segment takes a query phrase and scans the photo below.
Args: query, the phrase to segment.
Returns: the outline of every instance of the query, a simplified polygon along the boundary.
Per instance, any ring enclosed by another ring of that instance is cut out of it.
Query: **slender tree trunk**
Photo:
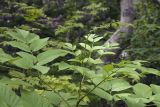
[[[117,59],[119,56],[122,50],[123,50],[128,46],[127,42],[131,34],[132,34],[133,28],[131,25],[133,23],[134,13],[133,4],[133,0],[120,0],[120,4],[121,14],[120,21],[121,25],[120,23],[120,28],[105,42],[110,44],[114,43],[118,43],[120,46],[120,48],[115,50],[112,50],[117,54],[113,56],[105,59],[105,62],[112,61],[114,60],[112,59]]]

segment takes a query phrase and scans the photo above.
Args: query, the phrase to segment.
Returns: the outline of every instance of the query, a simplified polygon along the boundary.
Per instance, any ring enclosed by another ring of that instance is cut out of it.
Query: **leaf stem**
[[[77,101],[76,107],[78,107],[81,101],[88,95],[93,91],[95,90],[93,89],[95,89],[102,83],[108,79],[112,74],[113,73],[118,71],[120,69],[117,69],[117,70],[113,72],[109,75],[96,85],[95,86],[94,88],[93,88],[83,96]]]

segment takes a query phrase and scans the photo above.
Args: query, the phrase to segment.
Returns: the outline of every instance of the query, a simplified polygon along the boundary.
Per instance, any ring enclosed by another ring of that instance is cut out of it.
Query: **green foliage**
[[[43,9],[39,9],[37,8],[32,6],[28,6],[28,5],[24,3],[20,4],[22,3],[17,3],[17,7],[18,6],[20,10],[24,12],[24,18],[25,20],[30,22],[35,21],[39,18],[44,16],[44,14],[42,10]]]
[[[104,64],[103,57],[110,56],[116,54],[110,50],[119,48],[117,44],[109,44],[101,45],[120,25],[131,26],[125,23],[120,23],[117,21],[120,12],[118,0],[41,0],[2,0],[0,7],[0,34],[0,48],[0,68],[1,72],[0,77],[0,107],[86,107],[90,106],[99,107],[104,103],[106,103],[112,107],[119,107],[116,102],[124,102],[129,107],[142,107],[154,105],[160,107],[160,91],[160,86],[153,84],[145,84],[141,83],[141,79],[149,75],[154,75],[157,79],[160,75],[158,70],[151,68],[144,67],[144,64],[149,62],[140,60],[159,61],[159,9],[158,4],[153,4],[153,1],[148,0],[135,2],[136,8],[136,16],[133,27],[135,28],[133,36],[127,39],[131,39],[130,45],[128,50],[132,60],[139,59],[134,61],[129,61],[123,60],[113,63]],[[13,27],[20,28],[22,29],[13,29]],[[157,67],[153,62],[151,64]],[[67,44],[63,42],[67,40]],[[101,103],[99,105],[95,103]]]
[[[131,38],[131,42],[130,49],[128,49],[131,55],[131,58],[142,59],[147,60],[153,62],[158,62],[159,64],[159,56],[160,48],[159,50],[160,45],[159,43],[160,39],[159,34],[159,30],[160,28],[158,18],[159,20],[159,7],[155,6],[157,5],[152,2],[153,1],[147,0],[146,0],[145,4],[143,1],[138,2],[135,6],[136,6],[136,11],[138,11],[137,16],[137,20],[135,20],[134,25],[135,29],[133,37]],[[148,9],[143,9],[146,8]],[[155,64],[154,66],[156,66]],[[142,17],[139,17],[140,16]]]
[[[64,56],[68,53],[65,51],[60,49],[56,49],[52,50],[53,49],[47,50],[44,52],[38,53],[34,53],[40,50],[45,47],[48,43],[47,43],[49,38],[40,39],[38,35],[34,34],[24,30],[16,29],[16,32],[7,32],[7,33],[13,40],[8,42],[8,44],[21,50],[22,51],[15,53],[18,55],[16,59],[10,63],[16,66],[27,70],[31,69],[35,69],[39,71],[44,74],[48,72],[50,68],[44,65],[46,64],[61,56]],[[3,53],[3,50],[1,55],[2,57],[5,56],[2,60],[1,62],[4,62],[9,61],[13,58],[7,54]]]
[[[17,49],[18,49],[16,53],[11,55],[6,53],[1,49],[0,53],[1,61],[0,59],[1,65],[9,69],[9,77],[5,76],[2,76],[0,81],[1,87],[0,100],[1,98],[1,106],[6,107],[12,106],[15,107],[26,107],[30,106],[39,107],[71,107],[88,106],[93,96],[98,102],[100,97],[105,100],[112,106],[118,101],[124,101],[130,107],[131,107],[135,104],[138,106],[143,107],[149,103],[153,102],[156,106],[160,103],[158,99],[159,95],[159,86],[153,84],[150,86],[140,83],[138,83],[142,77],[143,77],[147,74],[152,74],[160,77],[159,71],[154,69],[143,67],[142,63],[146,61],[139,60],[135,61],[123,61],[116,63],[108,64],[103,66],[100,64],[105,64],[101,58],[105,55],[112,55],[115,53],[108,51],[110,50],[118,48],[118,44],[112,44],[98,45],[98,42],[104,38],[95,34],[89,34],[85,36],[86,42],[83,42],[76,45],[69,43],[64,43],[60,49],[53,49],[53,47],[48,47],[48,38],[44,38],[42,39],[37,35],[24,30],[19,29],[15,29],[15,31],[8,31],[6,36],[10,38],[7,44]],[[71,72],[74,74],[66,76],[58,75],[58,77],[50,74],[49,70],[54,74],[52,69],[57,67],[58,72]],[[57,62],[57,58],[66,56],[68,55],[72,55],[72,57],[66,60]],[[22,96],[19,96],[10,89],[19,90],[21,91],[17,93]]]

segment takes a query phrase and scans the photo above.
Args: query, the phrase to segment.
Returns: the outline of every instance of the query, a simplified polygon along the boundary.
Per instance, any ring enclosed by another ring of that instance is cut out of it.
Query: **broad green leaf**
[[[39,36],[33,33],[29,33],[29,34],[25,39],[26,43],[31,43],[35,40],[39,39]]]
[[[113,97],[115,101],[122,100],[123,100],[127,97],[131,95],[131,93],[121,93],[119,94],[114,94]]]
[[[105,63],[100,59],[94,59],[90,58],[86,58],[85,57],[84,62],[87,62],[91,64],[100,64]]]
[[[32,42],[30,46],[31,50],[33,51],[37,51],[41,49],[45,46],[46,46],[49,38],[45,38],[43,39],[37,39]]]
[[[114,91],[120,91],[128,89],[132,87],[129,83],[129,82],[126,81],[122,79],[114,79],[116,80],[111,80],[112,88],[111,90]]]
[[[42,93],[42,97],[43,95],[45,99],[46,98],[48,101],[48,102],[57,106],[60,104],[61,100],[61,99],[57,94],[52,91],[46,91]]]
[[[94,42],[97,42],[101,40],[102,39],[104,38],[102,37],[96,37],[95,39],[94,37]]]
[[[125,101],[128,107],[145,107],[145,104],[142,102],[134,98],[128,97],[127,97]]]
[[[4,78],[6,79],[1,79],[0,82],[0,84],[2,84],[10,86],[17,86],[21,85],[26,86],[31,86],[31,85],[25,82],[20,79],[10,79]]]
[[[16,32],[10,32],[12,31],[6,33],[14,39],[21,42],[25,42],[25,38],[21,35]]]
[[[54,49],[56,50],[50,50],[40,53],[37,57],[38,61],[37,65],[43,65],[48,63],[59,57],[64,56],[68,53],[67,52],[63,50],[59,49]]]
[[[112,101],[113,98],[112,95],[111,95],[105,91],[99,88],[95,88],[92,92],[94,94],[100,97],[101,98],[106,99],[108,101]],[[91,90],[93,87],[90,87]]]
[[[89,51],[92,51],[92,48],[87,44],[83,43],[79,43],[80,45],[81,46]]]
[[[140,83],[139,83],[135,85],[134,84],[133,90],[136,95],[143,98],[148,98],[152,96],[152,89],[148,86],[144,84]]]
[[[139,69],[143,72],[141,73],[148,74],[152,74],[160,76],[160,71],[152,68],[139,67]]]
[[[20,42],[26,43],[30,43],[34,40],[39,39],[39,36],[35,34],[31,33],[28,31],[27,31],[20,29],[16,29],[16,32],[7,32],[7,34],[8,34],[14,39]]]
[[[113,52],[104,52],[103,55],[115,55],[115,53]]]
[[[94,42],[94,38],[97,36],[94,34],[90,34],[84,37],[86,38],[86,39],[91,42]]]
[[[59,62],[61,63],[57,63],[53,65],[57,65],[59,69],[60,70],[64,70],[72,67],[72,65],[68,65],[70,64],[63,62]]]
[[[18,67],[25,69],[29,69],[32,68],[33,64],[34,60],[33,62],[34,59],[22,58],[20,58],[18,59],[14,61],[13,60],[13,64],[14,64]]]
[[[81,50],[78,50],[75,52],[75,56],[77,56],[81,54],[83,52]]]
[[[116,53],[112,52],[106,52],[103,50],[98,50],[98,54],[102,56],[103,55],[114,55]]]
[[[50,68],[45,66],[38,65],[31,67],[39,71],[43,74],[46,74],[49,70]]]
[[[76,45],[72,45],[71,43],[65,43],[64,49],[65,48],[73,51],[74,50],[76,49]]]
[[[153,95],[151,98],[153,103],[158,107],[160,107],[160,94],[156,94],[157,95]]]
[[[98,84],[100,85],[98,87],[106,91],[108,91],[112,89],[112,85],[110,81],[107,80],[102,83],[101,83],[101,81],[105,80],[104,79],[100,77],[96,77],[98,78],[93,78],[92,81],[96,86]],[[99,84],[99,83],[100,83],[102,84]]]
[[[17,54],[23,58],[33,60],[33,63],[36,63],[37,62],[37,58],[31,54],[24,52],[17,52]]]
[[[9,107],[11,106],[7,106],[9,105],[4,101],[5,100],[0,98],[0,107]]]
[[[72,68],[71,69],[80,73],[83,75],[84,75],[89,78],[91,78],[95,77],[95,71],[89,69],[84,67],[78,66],[72,66]]]
[[[22,107],[21,104],[20,98],[11,90],[8,86],[0,84],[0,100],[6,101],[5,102],[5,103],[1,105],[6,105],[4,106],[9,105],[6,107]]]
[[[152,90],[154,94],[160,94],[160,86],[152,84],[150,85]]]
[[[111,64],[109,64],[104,66],[103,65],[103,69],[107,72],[109,72],[113,70],[114,68],[115,67]]]
[[[4,63],[13,59],[13,57],[11,55],[7,54],[0,48],[0,62],[3,63]]]
[[[133,98],[138,102],[138,101],[142,102],[146,104],[152,101],[151,96],[150,98],[146,98],[140,97],[134,94],[132,94],[128,97]]]
[[[96,50],[102,50],[106,48],[102,46],[94,46],[93,48],[94,52]]]
[[[19,35],[24,38],[25,38],[29,35],[29,31],[24,30],[20,29],[16,29],[17,33],[17,35]]]
[[[130,78],[131,78],[135,80],[139,80],[140,79],[140,75],[136,70],[136,68],[125,67],[123,68],[119,68],[121,69],[117,68],[116,73],[119,73],[129,77]]]
[[[9,46],[10,44],[11,46],[19,49],[27,52],[31,52],[30,47],[24,43],[16,41],[12,41],[8,42]]]
[[[22,104],[25,106],[23,107],[51,107],[48,105],[50,105],[48,101],[39,95],[35,92],[22,92],[21,98],[22,100]],[[46,105],[46,103],[48,103],[47,106]]]
[[[104,54],[104,50],[98,50],[98,52],[97,50],[98,54],[102,56]]]

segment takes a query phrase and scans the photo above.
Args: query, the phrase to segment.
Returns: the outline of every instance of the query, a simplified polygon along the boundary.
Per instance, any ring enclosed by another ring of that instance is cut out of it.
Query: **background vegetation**
[[[160,80],[159,78],[160,74],[159,70],[160,60],[160,38],[159,33],[160,4],[158,0],[134,0],[134,9],[135,13],[134,21],[132,25],[133,31],[127,39],[126,46],[127,46],[118,57],[111,57],[116,54],[113,50],[118,49],[120,45],[116,43],[110,44],[104,44],[122,24],[119,20],[121,11],[119,0],[0,0],[0,7],[0,107],[127,107],[143,107],[147,106],[154,107],[160,107]],[[106,57],[111,60],[103,61]]]

